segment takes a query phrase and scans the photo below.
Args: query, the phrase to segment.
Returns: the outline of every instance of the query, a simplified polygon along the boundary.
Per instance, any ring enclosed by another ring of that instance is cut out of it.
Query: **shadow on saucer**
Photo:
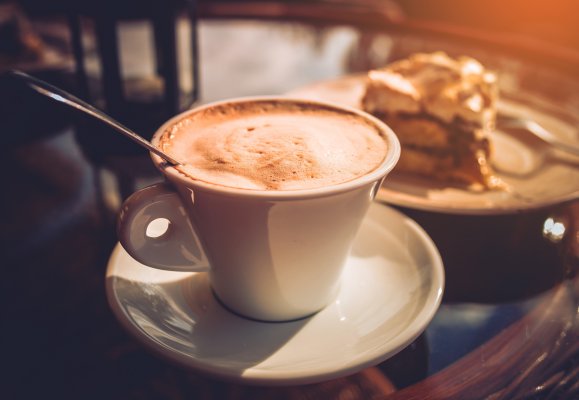
[[[206,273],[187,274],[183,279],[160,283],[151,283],[139,282],[117,277],[108,277],[118,303],[124,316],[118,316],[121,321],[139,340],[156,353],[186,367],[205,372],[221,375],[227,370],[226,377],[234,378],[243,376],[245,370],[249,369],[262,362],[281,348],[308,323],[308,318],[282,323],[254,321],[237,315],[225,309],[214,296]]]

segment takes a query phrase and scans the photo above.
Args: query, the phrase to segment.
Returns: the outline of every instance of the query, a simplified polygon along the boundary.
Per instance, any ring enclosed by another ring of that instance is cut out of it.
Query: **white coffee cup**
[[[229,100],[210,104],[180,114],[163,125],[155,134],[152,141],[157,145],[161,137],[170,127],[194,114],[207,109],[251,102],[285,102],[336,110],[362,119],[376,127],[386,144],[386,151],[382,162],[369,172],[352,180],[332,185],[296,190],[259,190],[230,187],[194,179],[167,164],[156,155],[152,155],[153,162],[166,178],[166,182],[150,186],[133,194],[124,202],[118,221],[119,240],[128,253],[139,262],[154,268],[182,271],[200,271],[208,268],[195,264],[198,237],[210,265],[208,269],[211,285],[218,299],[233,312],[253,319],[269,321],[283,321],[301,318],[321,310],[335,298],[339,288],[341,273],[359,227],[384,178],[393,169],[400,155],[400,145],[395,135],[385,124],[363,112],[327,103],[283,98],[255,97]],[[160,218],[168,219],[169,224],[167,231],[159,237],[147,237],[147,228],[151,222]]]

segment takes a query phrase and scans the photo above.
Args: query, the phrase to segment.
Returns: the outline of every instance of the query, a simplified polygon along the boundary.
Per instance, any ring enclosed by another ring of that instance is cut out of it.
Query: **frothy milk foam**
[[[159,139],[159,147],[185,164],[179,167],[182,172],[194,179],[229,187],[259,190],[300,190],[342,183],[366,174],[378,167],[385,158],[387,146],[379,128],[356,114],[313,103],[271,100],[236,103],[225,103],[190,114],[166,130]]]

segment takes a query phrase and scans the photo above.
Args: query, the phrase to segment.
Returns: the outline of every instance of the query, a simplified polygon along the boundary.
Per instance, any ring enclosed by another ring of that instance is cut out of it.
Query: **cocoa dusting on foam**
[[[337,184],[351,180],[374,170],[384,159],[386,152],[386,144],[378,128],[357,115],[333,109],[295,103],[273,101],[229,104],[202,110],[177,123],[164,133],[159,144],[162,149],[186,164],[180,170],[194,179],[230,187],[261,190],[297,190]]]

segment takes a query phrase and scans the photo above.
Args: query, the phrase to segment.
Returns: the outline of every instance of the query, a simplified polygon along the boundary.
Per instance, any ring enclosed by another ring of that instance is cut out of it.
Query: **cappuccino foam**
[[[159,147],[183,163],[179,168],[181,172],[193,179],[228,187],[259,190],[293,190],[306,189],[343,183],[364,175],[376,169],[385,158],[387,147],[379,128],[357,114],[317,104],[275,100],[235,103],[224,103],[192,113],[165,130],[159,140]]]

